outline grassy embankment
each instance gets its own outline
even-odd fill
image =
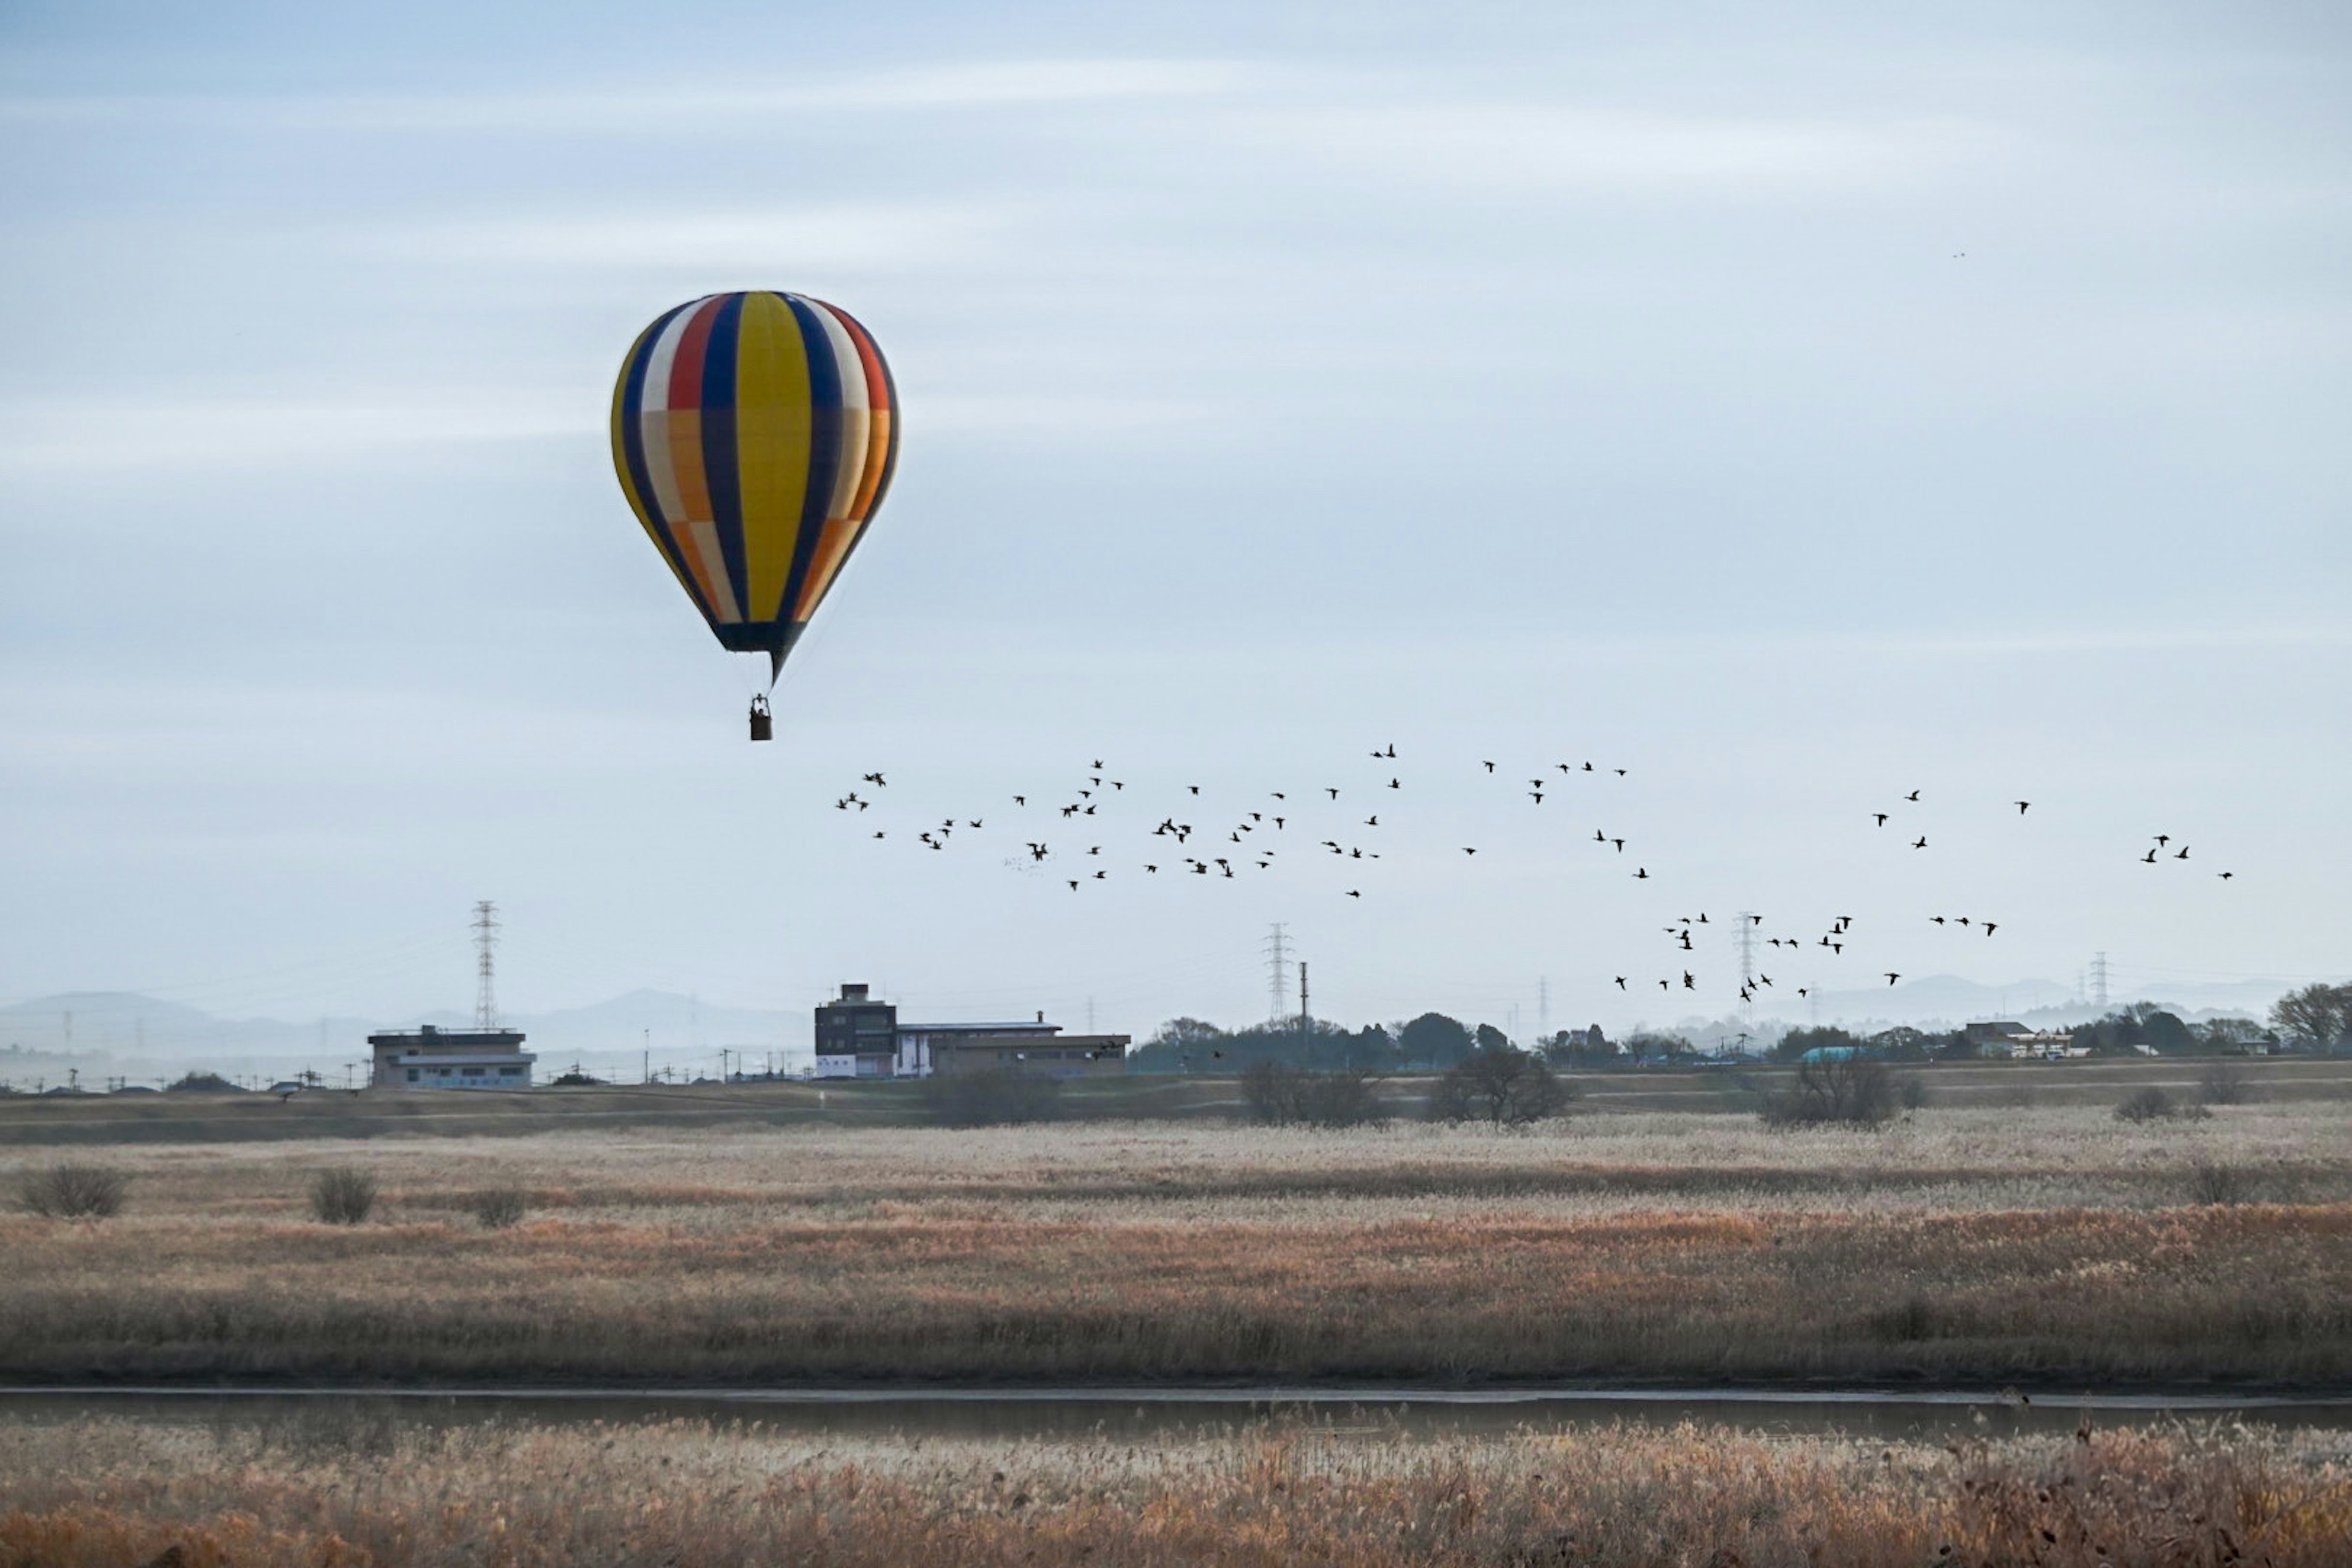
[[[1209,1126],[1087,1124],[1013,1131],[571,1131],[537,1137],[132,1146],[106,1154],[133,1173],[126,1213],[96,1226],[0,1216],[0,1376],[16,1379],[268,1377],[632,1380],[1511,1379],[2352,1384],[2352,1123],[2334,1104],[2224,1107],[2210,1122],[2125,1127],[2100,1110],[1931,1110],[1880,1132],[1766,1133],[1743,1118],[1592,1113],[1525,1135],[1414,1126],[1341,1136]],[[318,1169],[362,1163],[388,1194],[373,1221],[352,1228],[314,1223],[304,1194]],[[470,1193],[509,1184],[529,1189],[532,1215],[512,1230],[481,1230],[465,1216]],[[2217,1170],[2250,1202],[2207,1204]],[[0,1166],[38,1167],[51,1153],[20,1150]]]
[[[357,1445],[98,1419],[61,1427],[0,1428],[0,1563],[79,1567],[161,1562],[209,1568],[314,1568],[317,1563],[563,1565],[781,1562],[886,1565],[1190,1568],[1319,1563],[1381,1568],[1402,1564],[1755,1565],[1885,1568],[1938,1563],[2079,1568],[2115,1563],[2332,1568],[2352,1558],[2352,1474],[2340,1433],[2286,1439],[2246,1431],[2126,1430],[1948,1447],[1815,1439],[1761,1439],[1712,1427],[1435,1439],[1283,1426],[1202,1435],[1139,1448],[1104,1442],[828,1442],[695,1425],[394,1432]]]
[[[884,1082],[782,1083],[770,1084],[604,1087],[502,1092],[379,1094],[310,1089],[285,1101],[271,1094],[173,1094],[65,1097],[0,1096],[0,1148],[417,1137],[523,1137],[562,1132],[598,1135],[651,1128],[874,1128],[925,1125],[929,1120],[919,1084]],[[2195,1097],[2210,1061],[2187,1059],[1937,1064],[1901,1068],[1945,1109],[2108,1108],[2135,1088],[2159,1087],[2177,1097]],[[1752,1114],[1765,1094],[1787,1083],[1789,1068],[1569,1074],[1590,1110]],[[1243,1110],[1241,1086],[1233,1075],[1131,1075],[1072,1080],[1061,1099],[1064,1116],[1077,1121],[1230,1121]],[[2352,1061],[2283,1058],[2233,1063],[2252,1103],[2352,1103]],[[1430,1079],[1408,1075],[1385,1081],[1381,1095],[1399,1117],[1415,1118],[1426,1102]]]

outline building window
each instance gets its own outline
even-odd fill
[[[503,1077],[520,1077],[524,1069],[519,1067],[503,1067],[499,1069],[499,1076]]]
[[[411,1068],[406,1070],[406,1081],[413,1083],[419,1080],[420,1074],[418,1068]]]
[[[478,1067],[468,1067],[461,1069],[461,1076],[467,1078],[478,1078],[485,1076],[485,1069]]]

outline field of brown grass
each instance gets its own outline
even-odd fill
[[[923,1129],[569,1131],[522,1138],[143,1144],[105,1152],[132,1176],[126,1212],[97,1225],[0,1215],[0,1377],[649,1380],[1553,1379],[2352,1384],[2352,1123],[2335,1103],[2228,1106],[2206,1122],[2130,1128],[2096,1109],[1932,1110],[1881,1132],[1767,1133],[1744,1118],[1592,1112],[1525,1134],[1417,1125],[1339,1135],[1190,1123],[1112,1123],[956,1132]],[[320,1169],[362,1164],[386,1191],[375,1218],[356,1227],[315,1223],[305,1194]],[[467,1217],[471,1194],[508,1184],[531,1194],[523,1224],[488,1231]],[[0,1163],[0,1184],[47,1163],[47,1152],[17,1151]],[[2201,1203],[2217,1169],[2251,1202]]]
[[[2284,1436],[2238,1428],[2128,1430],[1948,1447],[1762,1437],[1697,1426],[1464,1438],[1273,1426],[1157,1443],[951,1440],[826,1443],[698,1424],[390,1431],[354,1442],[94,1418],[61,1426],[0,1427],[0,1563],[80,1568],[163,1563],[184,1568],[495,1563],[509,1568],[655,1563],[795,1563],[931,1568],[1348,1564],[1894,1568],[1926,1563],[2332,1568],[2352,1559],[2352,1461],[2342,1433]]]

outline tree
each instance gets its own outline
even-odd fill
[[[1791,1086],[1767,1097],[1761,1114],[1766,1126],[1778,1129],[1826,1125],[1876,1127],[1895,1116],[1897,1094],[1893,1078],[1883,1062],[1855,1056],[1800,1062]]]
[[[1865,1042],[1845,1030],[1833,1026],[1792,1029],[1773,1045],[1769,1054],[1780,1062],[1800,1060],[1808,1051],[1818,1049],[1843,1052],[1858,1051],[1864,1047]]]
[[[1405,1025],[1397,1040],[1405,1061],[1445,1069],[1465,1059],[1474,1049],[1470,1031],[1456,1019],[1434,1012],[1423,1015]]]
[[[1518,1125],[1557,1114],[1573,1098],[1570,1087],[1563,1083],[1539,1057],[1506,1046],[1499,1048],[1481,1048],[1448,1070],[1432,1093],[1431,1114],[1433,1120],[1453,1121],[1485,1119],[1496,1125]]]
[[[1342,1128],[1385,1123],[1388,1117],[1370,1074],[1347,1068],[1329,1072],[1310,1072],[1271,1061],[1261,1061],[1249,1068],[1241,1078],[1244,1100],[1253,1121],[1279,1126],[1300,1124],[1318,1128]]]
[[[2281,996],[2271,1011],[2271,1020],[2283,1035],[2303,1045],[2324,1047],[2337,1044],[2352,1033],[2352,985],[2330,986],[2321,982]]]
[[[1513,1044],[1503,1032],[1490,1025],[1483,1023],[1476,1027],[1474,1036],[1475,1048],[1480,1051],[1507,1050],[1514,1048]]]
[[[1548,1064],[1557,1068],[1591,1068],[1607,1065],[1618,1057],[1618,1047],[1607,1039],[1600,1026],[1595,1025],[1585,1030],[1565,1030],[1542,1043],[1538,1051]]]

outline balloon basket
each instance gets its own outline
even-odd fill
[[[762,696],[752,699],[749,718],[750,738],[751,742],[767,742],[772,740],[772,718],[768,703]]]

